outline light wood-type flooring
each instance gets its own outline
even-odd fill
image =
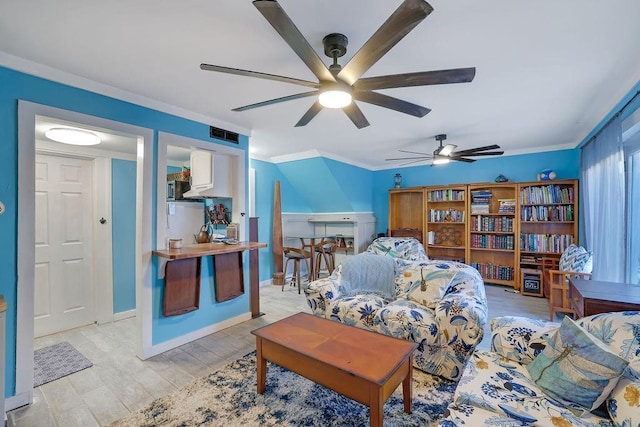
[[[144,361],[136,358],[134,340],[135,322],[133,318],[102,325],[92,325],[36,339],[34,347],[39,348],[67,340],[94,363],[92,367],[38,387],[34,391],[34,404],[8,412],[8,425],[21,427],[34,426],[80,426],[85,427],[106,425],[129,413],[143,408],[156,398],[166,395],[255,349],[255,337],[249,332],[256,328],[301,311],[310,312],[303,294],[298,294],[296,289],[286,284],[283,293],[278,285],[261,287],[261,310],[265,315],[202,338]],[[548,304],[546,299],[519,295],[507,291],[501,286],[486,285],[489,304],[489,318],[504,315],[519,315],[537,318],[548,319]],[[479,349],[489,349],[489,326]]]

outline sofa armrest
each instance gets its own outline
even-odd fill
[[[446,339],[445,347],[447,351],[446,359],[441,362],[453,365],[450,374],[445,376],[452,379],[458,379],[464,365],[478,344],[482,341],[488,314],[487,300],[482,279],[477,275],[458,273],[447,293],[435,308],[434,313],[440,334]]]
[[[552,322],[541,320],[515,316],[504,316],[491,319],[491,329],[492,333],[491,342],[491,350],[510,360],[527,365],[544,349],[548,334],[559,327],[559,323]]]
[[[336,299],[341,296],[340,290],[341,270],[341,266],[338,266],[332,275],[326,278],[319,279],[311,282],[303,289],[308,303],[314,315],[325,317],[325,312],[329,302]]]

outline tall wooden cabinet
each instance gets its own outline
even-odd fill
[[[506,285],[517,287],[517,277],[518,269],[517,258],[518,254],[517,235],[517,184],[513,183],[497,183],[493,184],[468,184],[468,190],[470,199],[469,212],[468,263],[479,271],[486,282]]]
[[[467,225],[468,211],[467,207],[468,193],[466,185],[457,185],[455,186],[437,186],[425,188],[427,203],[426,208],[426,233],[427,237],[425,246],[428,256],[433,259],[440,259],[457,261],[467,263],[467,238],[468,232]]]
[[[389,190],[389,233],[393,234],[394,230],[398,230],[409,229],[418,230],[421,237],[421,242],[426,243],[425,216],[425,200],[424,187],[411,187],[409,188],[395,189]]]

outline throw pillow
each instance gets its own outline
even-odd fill
[[[506,358],[526,365],[530,363],[546,346],[548,335],[554,331],[559,327],[558,323],[516,316],[502,316],[491,319],[491,351],[495,352]]]
[[[559,263],[559,270],[564,271],[569,271],[585,273],[591,273],[592,269],[592,255],[583,247],[572,244],[562,253]]]
[[[341,283],[342,293],[348,296],[353,296],[361,294],[372,293],[379,295],[387,299],[394,299],[395,295],[395,263],[393,258],[383,255],[374,254],[365,252],[354,256],[346,257],[342,263],[341,274]]]
[[[602,343],[575,323],[571,318],[565,316],[558,330],[550,335],[546,346],[542,352],[526,367],[533,381],[546,393],[554,399],[569,405],[573,404],[590,411],[602,404],[616,384],[628,364],[627,360],[616,355]]]
[[[402,282],[400,287],[406,290],[405,297],[410,300],[431,309],[435,309],[446,293],[453,278],[458,270],[445,263],[431,263],[429,264],[415,265],[405,270],[396,280]]]
[[[613,421],[619,426],[635,426],[640,425],[640,380],[634,380],[630,378],[622,378],[613,390],[607,400],[607,409]]]

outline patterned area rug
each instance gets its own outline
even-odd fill
[[[93,363],[89,360],[68,342],[63,342],[45,347],[34,351],[34,388],[41,385],[87,368],[93,366]]]
[[[219,370],[200,379],[165,397],[157,399],[146,408],[116,421],[110,426],[179,426],[212,425],[237,426],[369,426],[369,408],[269,362],[268,364],[265,394],[259,396],[256,391],[256,372],[255,351]],[[411,415],[404,413],[401,385],[384,405],[384,426],[423,426],[434,425],[442,416],[448,404],[452,400],[456,383],[414,370],[413,411]]]

